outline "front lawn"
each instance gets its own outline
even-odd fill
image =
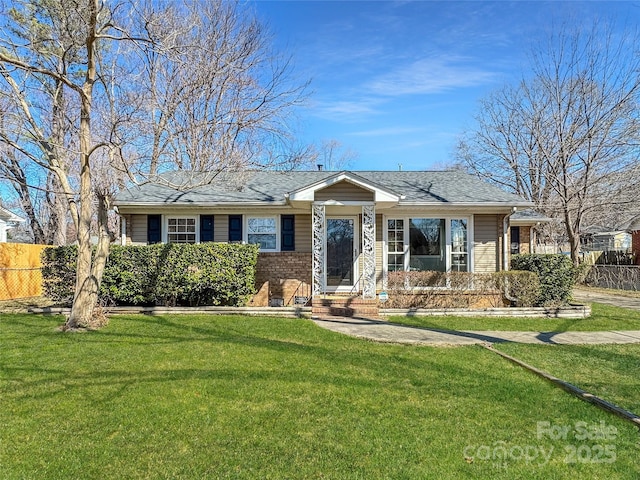
[[[616,345],[563,345],[560,349],[553,345],[526,345],[504,343],[494,347],[559,378],[601,397],[635,413],[640,414],[640,354],[640,344]]]
[[[2,479],[35,478],[131,479],[148,478],[444,478],[513,479],[638,478],[638,428],[573,397],[480,347],[440,348],[376,344],[322,330],[308,320],[209,316],[115,316],[104,330],[66,335],[55,331],[62,319],[29,315],[1,315],[0,320],[0,470]],[[591,431],[603,427],[616,432],[605,439],[583,438],[584,426]]]
[[[597,303],[592,303],[592,316],[583,319],[547,318],[531,318],[477,317],[435,316],[394,316],[389,318],[390,322],[428,328],[447,330],[464,330],[523,331],[559,332],[574,331],[640,330],[640,311],[636,311]]]

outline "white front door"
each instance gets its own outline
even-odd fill
[[[342,217],[331,217],[326,219],[326,284],[328,291],[351,291],[358,279],[357,264],[359,251],[358,216],[346,216]]]

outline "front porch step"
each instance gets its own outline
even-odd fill
[[[347,296],[334,295],[322,297],[314,297],[312,301],[312,317],[328,317],[332,316],[347,317],[356,317],[379,318],[379,311],[377,299],[364,299],[360,296]]]

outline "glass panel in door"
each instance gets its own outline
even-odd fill
[[[326,267],[327,287],[336,287],[353,286],[354,282],[354,239],[355,235],[354,226],[354,220],[345,218],[328,218],[327,223]]]

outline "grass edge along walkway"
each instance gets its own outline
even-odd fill
[[[488,350],[493,352],[515,364],[520,366],[543,378],[558,387],[584,401],[592,404],[603,410],[610,412],[631,423],[640,429],[640,417],[634,413],[620,407],[597,396],[583,390],[575,386],[526,363],[510,355],[495,349],[492,344],[483,344],[482,346]]]

